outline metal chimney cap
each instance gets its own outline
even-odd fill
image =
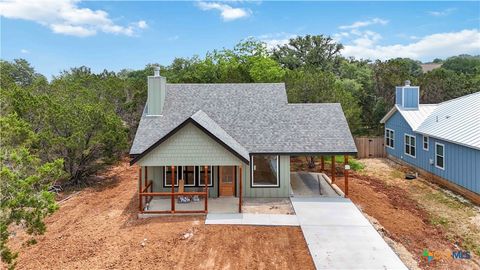
[[[410,86],[411,83],[410,80],[405,80],[404,85],[406,86]]]
[[[154,76],[160,76],[160,67],[156,66],[154,68]]]

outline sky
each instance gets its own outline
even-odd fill
[[[88,66],[95,72],[100,72],[104,69],[119,71],[124,68],[141,69],[150,63],[170,64],[175,57],[203,56],[214,49],[231,48],[240,41],[251,37],[264,41],[271,48],[285,43],[295,36],[324,34],[345,45],[342,55],[371,60],[407,57],[425,62],[460,54],[480,54],[480,1],[462,2],[365,2],[361,1],[349,2],[232,1],[218,2],[194,1],[171,2],[153,1],[130,1],[34,0],[0,0],[1,48],[1,59],[10,61],[19,58],[27,59],[36,70],[50,78],[71,67]]]

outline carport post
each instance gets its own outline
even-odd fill
[[[139,191],[138,189],[139,197],[139,211],[141,212],[143,211],[142,206],[142,194],[141,196],[142,190],[142,168],[140,165],[139,170]]]
[[[344,178],[345,184],[344,182],[345,190],[345,197],[348,197],[348,178],[349,170],[348,155],[345,155],[344,158]]]
[[[331,159],[331,165],[332,183],[336,182],[335,181],[335,176],[336,172],[335,165],[335,156],[332,156]]]
[[[175,166],[172,165],[171,168],[172,173],[171,182],[171,213],[174,214],[175,210],[175,200],[174,191],[175,193],[174,186]],[[177,173],[178,175],[178,172]]]
[[[242,172],[242,165],[240,165],[239,168],[239,213],[242,213],[242,179],[243,181]]]
[[[324,157],[322,154],[321,159],[321,170],[323,173],[324,169]]]
[[[208,177],[210,177],[206,174],[208,174],[208,166],[204,166],[204,172],[205,196],[205,202],[204,209],[205,213],[208,213]],[[210,173],[213,173],[213,166],[212,169]]]

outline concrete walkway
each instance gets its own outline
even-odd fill
[[[407,269],[400,259],[386,243],[375,229],[349,199],[341,198],[337,198],[316,197],[314,198],[291,198],[292,203],[312,257],[317,269]]]
[[[229,214],[212,214],[208,213],[204,224],[217,224],[240,225],[282,226],[299,226],[298,218],[294,215],[270,214],[251,214],[247,213]]]

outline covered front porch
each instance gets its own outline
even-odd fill
[[[179,214],[183,213],[187,214],[226,213],[242,212],[242,189],[243,167],[241,164],[236,166],[228,165],[220,166],[222,165],[194,166],[189,165],[177,166],[142,166],[139,170],[139,210],[140,214]]]

